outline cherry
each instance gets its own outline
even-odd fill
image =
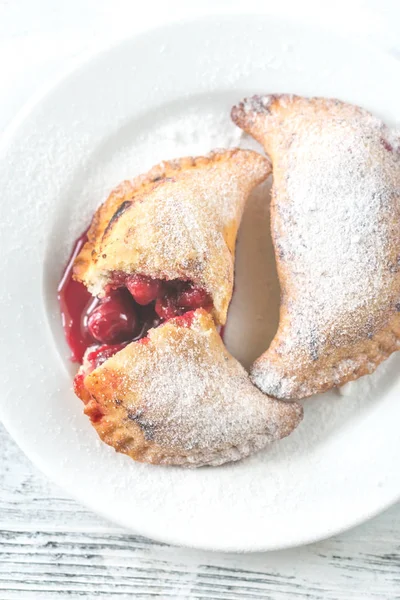
[[[177,302],[180,307],[193,309],[202,307],[207,306],[211,304],[211,300],[210,296],[206,290],[202,288],[198,287],[191,283],[189,283],[186,288],[182,290],[178,296]]]
[[[123,294],[117,291],[107,297],[88,315],[86,323],[88,331],[93,338],[101,343],[110,344],[114,344],[129,340],[134,336],[137,325],[137,318],[133,303],[129,302]]]
[[[162,298],[158,298],[155,305],[155,310],[161,319],[165,320],[173,318],[182,314],[182,309],[177,306],[175,298],[167,296]]]
[[[155,300],[158,296],[162,287],[162,281],[158,279],[154,279],[141,275],[134,274],[128,277],[125,282],[127,288],[137,303],[141,305],[146,305]]]

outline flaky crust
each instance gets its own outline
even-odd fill
[[[132,181],[125,181],[113,191],[94,216],[88,235],[88,241],[75,260],[74,273],[76,279],[83,282],[94,295],[102,295],[113,272],[137,273],[155,278],[189,280],[208,291],[213,299],[215,317],[218,323],[224,324],[232,293],[235,245],[236,237],[246,199],[252,188],[270,175],[270,162],[258,154],[248,150],[233,149],[224,151],[215,151],[204,157],[189,157],[161,163]]]
[[[376,367],[400,346],[400,158],[398,142],[384,124],[361,108],[335,100],[281,95],[251,97],[232,109],[232,120],[262,144],[272,161],[274,179],[271,210],[272,233],[281,288],[281,304],[279,328],[270,348],[254,363],[251,372],[252,381],[262,390],[275,397],[296,399],[323,392],[374,371]]]
[[[164,325],[150,331],[149,338],[129,345],[85,377],[82,398],[86,403],[85,412],[91,417],[95,428],[103,441],[136,460],[156,464],[192,466],[215,465],[237,460],[289,434],[302,419],[302,408],[299,404],[277,401],[263,394],[252,384],[246,371],[226,350],[210,315],[201,309],[170,321]]]

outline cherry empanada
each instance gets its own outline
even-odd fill
[[[162,163],[132,181],[126,181],[113,191],[105,203],[97,210],[88,233],[88,241],[75,260],[74,273],[77,280],[83,282],[93,295],[104,296],[111,289],[127,287],[138,304],[145,305],[155,301],[155,310],[162,319],[172,318],[187,310],[203,307],[211,311],[218,324],[224,324],[232,293],[236,236],[246,199],[253,187],[270,175],[270,162],[251,150],[232,149],[224,151],[214,151],[206,157],[184,158]]]
[[[233,121],[263,145],[273,164],[273,185],[271,209],[272,233],[281,288],[281,303],[279,327],[271,346],[253,365],[251,375],[253,382],[264,392],[278,398],[300,398],[338,386],[371,372],[400,345],[400,157],[398,140],[380,120],[361,108],[335,100],[284,95],[268,95],[250,97],[232,109]]]
[[[158,464],[191,466],[218,465],[244,457],[289,434],[301,422],[302,410],[300,404],[271,399],[253,386],[245,369],[226,350],[209,313],[199,308],[149,331],[148,337],[130,344],[90,372],[90,366],[86,360],[76,378],[76,392],[86,404],[85,411],[103,441],[136,460]]]

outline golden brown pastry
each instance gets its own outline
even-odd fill
[[[400,162],[399,143],[382,122],[361,108],[335,100],[284,95],[267,95],[250,97],[232,109],[233,121],[263,145],[273,164],[273,185],[271,210],[272,228],[281,292],[281,304],[279,328],[270,347],[253,365],[251,375],[253,382],[263,391],[277,398],[300,398],[338,386],[371,372],[400,345]]]
[[[252,188],[266,178],[270,172],[270,162],[258,154],[248,150],[233,149],[213,152],[206,157],[184,158],[162,163],[150,170],[147,174],[122,183],[96,212],[88,233],[88,241],[76,259],[74,267],[75,278],[84,283],[93,295],[103,296],[109,288],[127,286],[138,303],[145,304],[157,298],[156,310],[160,317],[169,318],[179,314],[179,308],[192,309],[204,306],[211,309],[217,322],[224,325],[232,293],[235,245],[237,232],[246,199]],[[160,296],[160,281],[171,281],[168,292]],[[182,281],[185,285],[182,293]]]
[[[86,404],[85,410],[103,441],[136,460],[158,464],[192,466],[217,465],[242,458],[289,434],[301,422],[302,410],[300,405],[272,399],[262,393],[252,384],[246,371],[226,350],[209,313],[201,309],[186,313],[149,332],[148,337],[130,344],[90,372],[90,355],[85,362],[76,378],[76,392]]]

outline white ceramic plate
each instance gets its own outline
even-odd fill
[[[249,143],[229,121],[230,105],[255,92],[287,92],[338,97],[362,105],[395,124],[400,110],[400,68],[394,59],[323,31],[318,32],[270,16],[244,16],[232,18],[213,18],[166,27],[126,42],[82,65],[22,113],[2,144],[0,168],[1,214],[1,334],[3,349],[1,364],[1,418],[27,455],[56,482],[94,510],[135,531],[158,540],[204,548],[248,550],[277,549],[324,538],[372,516],[400,497],[400,407],[399,356],[394,357],[371,378],[344,397],[335,392],[305,402],[305,420],[292,436],[246,461],[216,469],[185,470],[137,464],[99,442],[70,386],[74,367],[70,364],[58,313],[56,287],[73,240],[85,227],[95,207],[118,182],[144,170],[160,160],[223,146]],[[237,287],[226,338],[230,349],[245,362],[263,349],[276,321],[277,301],[267,224],[268,217],[265,190],[251,199],[240,236],[237,263]]]

